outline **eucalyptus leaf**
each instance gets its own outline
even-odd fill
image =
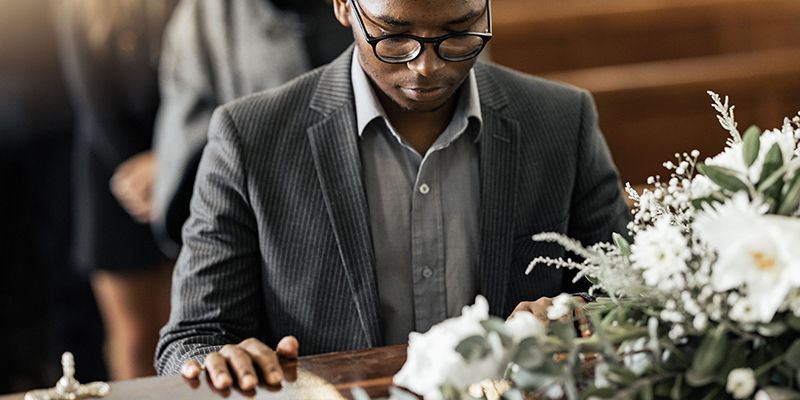
[[[637,375],[629,369],[625,367],[619,366],[610,366],[606,376],[608,381],[624,386],[628,386],[634,382],[638,379]]]
[[[797,370],[800,370],[800,339],[796,339],[786,352],[784,359],[785,363]]]
[[[613,397],[616,393],[616,390],[606,387],[600,388],[596,387],[592,387],[583,391],[581,394],[581,399],[584,400],[592,398],[608,399]]]
[[[684,380],[683,375],[678,375],[675,380],[674,384],[671,390],[670,395],[671,400],[680,400],[684,399],[684,391],[685,393]]]
[[[783,157],[781,149],[779,145],[775,143],[766,154],[759,179],[758,191],[764,193],[775,184],[782,181],[786,171],[783,164]]]
[[[719,200],[711,196],[707,196],[709,197],[704,197],[693,199],[691,200],[691,204],[694,209],[698,210],[702,210],[704,204],[708,203],[708,204],[712,205],[716,203],[722,203]]]
[[[630,246],[627,240],[621,235],[615,232],[612,235],[613,240],[623,256],[627,257],[631,255],[631,251]]]
[[[746,130],[743,139],[743,149],[742,147],[744,162],[748,168],[753,164],[759,155],[760,147],[760,130],[757,126],[753,125]]]
[[[686,375],[686,380],[689,385],[694,386],[703,386],[713,381],[716,373],[724,360],[726,355],[729,350],[729,341],[726,329],[720,325],[716,329],[708,331],[702,340],[694,356],[692,364]]]
[[[504,346],[508,346],[513,340],[511,335],[505,325],[503,320],[499,318],[495,317],[491,317],[488,319],[480,322],[483,328],[488,332],[493,332],[497,334],[501,340],[501,342]]]
[[[800,206],[800,173],[797,173],[793,179],[788,189],[784,195],[782,200],[778,209],[778,214],[783,215],[792,215]]]
[[[485,358],[491,350],[486,338],[480,335],[474,335],[466,338],[457,345],[455,349],[468,363]]]
[[[531,337],[522,340],[517,347],[516,351],[512,357],[512,361],[524,369],[531,370],[538,368],[543,364],[547,356],[537,338]]]
[[[746,184],[736,176],[736,172],[727,168],[709,165],[700,163],[697,166],[698,171],[722,188],[731,192],[736,192],[748,189],[747,188]]]
[[[800,317],[795,316],[791,313],[789,313],[786,318],[787,325],[795,331],[796,331],[800,332]]]
[[[503,393],[501,397],[502,400],[525,400],[525,396],[522,391],[517,388],[513,388]]]

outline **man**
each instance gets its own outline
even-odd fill
[[[282,377],[277,356],[298,356],[301,342],[304,355],[404,342],[410,330],[425,331],[433,324],[454,315],[479,292],[489,299],[492,314],[505,317],[515,310],[543,316],[552,296],[581,289],[564,270],[540,268],[527,277],[522,271],[535,256],[562,256],[559,246],[532,242],[529,236],[542,231],[563,232],[586,243],[609,239],[612,231],[624,232],[627,212],[606,144],[597,128],[593,104],[587,93],[475,61],[492,32],[488,0],[333,0],[335,14],[340,23],[353,29],[356,44],[331,64],[303,76],[278,89],[258,94],[220,108],[213,118],[192,201],[192,214],[184,229],[184,245],[174,277],[173,317],[162,333],[156,364],[161,372],[197,377],[203,364],[218,389],[236,383],[247,390],[257,383],[256,367],[263,371],[267,384],[278,384]]]

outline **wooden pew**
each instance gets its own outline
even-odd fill
[[[779,128],[784,117],[793,117],[800,109],[800,53],[800,48],[768,50],[741,54],[730,54],[707,57],[594,68],[549,74],[545,77],[566,82],[588,89],[595,96],[600,116],[600,123],[624,182],[643,183],[648,176],[666,173],[661,162],[673,159],[674,153],[699,149],[703,155],[701,159],[721,151],[728,133],[719,126],[705,90],[711,90],[731,97],[740,131],[744,131],[750,124],[757,124],[763,129]]]
[[[492,58],[498,62],[516,69],[535,74],[573,69],[715,55],[799,46],[800,30],[800,1],[796,0],[494,0],[493,7],[494,37],[491,43]]]

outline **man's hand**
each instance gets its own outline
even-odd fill
[[[275,351],[271,349],[258,339],[253,338],[247,339],[236,345],[226,345],[218,352],[209,353],[206,357],[202,367],[196,360],[189,360],[181,367],[181,373],[185,378],[196,379],[204,368],[207,371],[214,387],[221,390],[230,387],[233,383],[235,378],[238,385],[242,390],[251,390],[259,383],[255,367],[260,368],[268,385],[278,386],[284,377],[278,358],[297,358],[299,351],[299,342],[294,336],[287,336],[280,340]]]
[[[155,172],[155,155],[150,151],[145,151],[134,156],[122,163],[116,170],[110,181],[110,187],[112,192],[122,206],[134,219],[141,223],[149,223],[152,218],[152,203],[151,198]]]
[[[546,297],[542,297],[537,300],[532,302],[522,302],[518,304],[512,312],[508,319],[512,318],[517,312],[530,312],[539,320],[547,324],[551,320],[548,316],[548,309],[553,306],[553,302],[554,298]],[[572,311],[566,313],[557,320],[570,321],[573,317],[583,318],[583,311],[581,305],[585,304],[585,300],[581,297],[574,295],[573,300],[578,306],[574,307]]]

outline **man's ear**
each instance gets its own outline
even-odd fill
[[[351,16],[350,5],[348,0],[332,0],[333,4],[334,12],[336,18],[342,26],[349,28],[351,27],[350,14]]]

